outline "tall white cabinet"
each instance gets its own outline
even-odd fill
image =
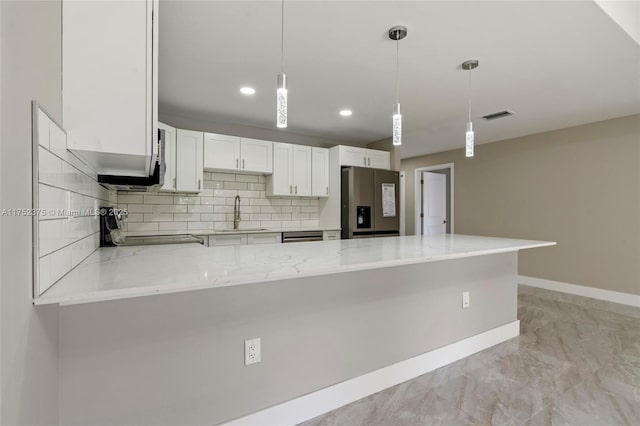
[[[178,129],[176,133],[177,134],[176,147],[176,192],[200,192],[203,188],[203,146],[204,136],[203,132]]]
[[[311,195],[318,197],[327,197],[329,194],[329,149],[324,148],[312,147],[312,188]]]
[[[167,125],[163,123],[158,123],[158,128],[165,131],[165,154],[164,152],[166,170],[164,180],[164,184],[160,190],[164,192],[175,192],[177,188],[176,187],[177,182],[176,175],[176,140],[177,132],[176,128]]]
[[[63,89],[63,124],[68,133],[67,147],[101,174],[113,174],[137,176],[148,176],[156,149],[157,121],[157,82],[158,0],[122,1],[117,2],[104,0],[88,1],[62,0],[62,67]]]

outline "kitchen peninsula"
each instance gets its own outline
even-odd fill
[[[99,417],[107,424],[126,424],[135,418],[166,424],[295,424],[517,336],[520,330],[517,316],[518,250],[555,245],[549,242],[457,235],[413,236],[222,247],[188,245],[100,248],[36,300],[37,304],[61,304],[62,366],[66,374],[62,389],[75,406],[89,409],[75,411],[68,424],[86,424]],[[262,353],[260,364],[245,366],[244,341],[260,337]],[[469,307],[463,308],[462,293],[469,293]],[[130,390],[124,393],[113,390],[124,387]]]

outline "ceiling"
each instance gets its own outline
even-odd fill
[[[472,72],[472,96],[476,143],[485,143],[627,115],[640,113],[640,46],[592,1],[505,2],[481,1],[290,1],[285,2],[285,63],[289,92],[289,127],[282,131],[326,138],[358,146],[390,137],[392,108],[395,96],[396,44],[387,37],[388,28],[398,24],[408,27],[408,37],[400,42],[400,97],[403,115],[402,158],[463,147],[467,110],[468,72],[460,69],[462,61],[477,57],[481,65]],[[212,122],[275,129],[275,99],[276,77],[280,70],[280,1],[162,1],[160,8],[159,99],[161,112],[200,117]],[[477,117],[504,109],[515,111],[516,115],[488,122]],[[239,88],[246,85],[256,88],[255,96],[240,95]],[[337,114],[342,107],[354,110],[348,119]]]

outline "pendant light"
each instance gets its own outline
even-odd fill
[[[277,109],[276,123],[278,128],[287,128],[287,102],[288,98],[286,76],[284,72],[284,0],[282,0],[281,5],[281,73],[278,74],[277,81],[276,105]]]
[[[406,37],[407,33],[407,28],[403,26],[394,26],[389,31],[388,35],[390,39],[396,41],[396,101],[393,107],[393,114],[392,118],[393,122],[392,129],[392,135],[393,145],[397,146],[401,145],[402,125],[402,117],[400,109],[399,96],[399,41]]]
[[[466,61],[462,63],[462,69],[469,71],[468,98],[468,118],[466,134],[465,153],[466,157],[474,157],[474,134],[473,127],[471,119],[471,71],[479,66],[479,61],[475,59],[471,59]]]

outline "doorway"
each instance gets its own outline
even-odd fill
[[[433,235],[454,232],[453,214],[454,210],[454,163],[443,164],[415,169],[415,225],[416,235]]]

